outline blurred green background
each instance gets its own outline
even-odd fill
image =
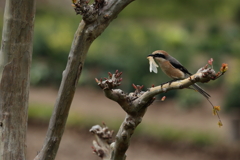
[[[156,50],[165,50],[180,61],[191,73],[195,73],[199,68],[205,65],[210,58],[214,59],[213,66],[217,72],[221,66],[221,63],[228,63],[229,69],[225,75],[219,79],[206,84],[199,84],[214,96],[213,103],[219,105],[224,109],[226,115],[225,119],[232,120],[230,117],[239,117],[240,113],[240,76],[239,72],[240,68],[240,0],[174,0],[170,1],[164,0],[150,0],[152,1],[137,0],[127,6],[99,37],[94,41],[89,50],[81,77],[79,81],[79,88],[87,88],[91,90],[85,93],[91,94],[95,91],[100,91],[94,79],[95,78],[107,77],[107,72],[114,72],[118,70],[123,72],[123,84],[119,87],[127,92],[133,91],[132,83],[145,86],[145,89],[151,86],[160,84],[171,80],[160,71],[157,75],[149,72],[149,64],[146,58],[149,54]],[[29,120],[41,119],[41,122],[48,122],[51,115],[54,98],[51,97],[51,103],[45,98],[42,102],[40,97],[49,92],[46,88],[55,88],[54,94],[59,86],[62,78],[62,73],[65,68],[72,40],[82,16],[76,15],[71,5],[71,0],[61,0],[57,1],[43,0],[37,0],[37,6],[35,22],[34,36],[33,57],[31,71],[31,86],[37,88],[45,88],[43,91],[38,91],[31,90],[30,97]],[[190,125],[187,130],[185,124],[181,122],[182,128],[172,126],[163,124],[156,128],[156,123],[160,120],[154,120],[158,115],[152,116],[142,123],[135,134],[140,135],[148,135],[167,142],[187,141],[195,145],[208,146],[219,141],[217,134],[222,131],[211,129],[215,132],[211,132],[206,122],[206,128],[202,127],[204,120],[201,115],[196,129]],[[187,113],[193,108],[199,108],[206,104],[206,100],[198,94],[194,94],[188,90],[182,90],[180,91],[171,91],[165,94],[167,96],[166,111],[162,111],[162,114],[168,114],[175,118],[175,110],[168,113],[169,106],[173,106],[171,98],[179,108]],[[81,126],[87,128],[99,122],[99,119],[105,119],[109,126],[116,130],[121,122],[123,118],[107,116],[99,110],[93,108],[98,113],[91,119],[84,111],[88,107],[83,100],[79,104],[73,104],[74,112],[75,106],[84,106],[81,111],[71,114],[68,121],[68,125],[77,126]],[[0,33],[2,33],[4,5],[4,1],[0,1]],[[157,113],[161,114],[160,109],[152,107],[151,114]],[[180,113],[179,119],[184,118],[182,114],[191,117],[191,114]],[[92,105],[102,105],[101,100],[106,98],[97,98],[98,104]],[[235,118],[233,128],[239,127],[239,120],[236,124]],[[207,113],[211,114],[211,110],[207,105]],[[34,95],[39,99],[38,102],[34,102]],[[172,120],[162,120],[170,124]],[[153,119],[154,123],[150,122],[148,124],[148,119]],[[230,132],[227,125],[227,132],[227,136]],[[217,122],[217,118],[215,118],[213,123]],[[235,135],[238,140],[240,135]],[[231,127],[229,123],[225,121],[224,126],[227,123]],[[87,102],[93,103],[92,99]],[[90,111],[91,114],[96,112]],[[121,111],[116,111],[120,114]]]
[[[239,108],[240,104],[240,75],[239,71],[240,65],[240,0],[213,0],[209,1],[195,0],[174,0],[170,1],[166,0],[151,0],[151,2],[141,0],[137,0],[126,7],[104,32],[101,36],[96,39],[91,46],[87,57],[82,75],[79,81],[79,86],[94,87],[98,87],[95,82],[94,78],[106,77],[108,71],[113,72],[116,70],[122,71],[124,80],[121,88],[128,92],[132,90],[131,83],[142,85],[149,87],[153,84],[158,85],[170,79],[160,71],[158,75],[149,72],[148,60],[145,57],[152,52],[159,49],[166,51],[178,59],[190,72],[195,73],[198,69],[206,64],[208,59],[214,58],[214,67],[216,71],[220,68],[222,62],[228,63],[229,67],[227,74],[218,80],[205,85],[209,89],[216,89],[223,88],[226,99],[224,106],[226,110],[231,110],[231,107],[235,108]],[[63,71],[66,65],[67,59],[74,33],[78,25],[81,20],[81,16],[76,15],[71,5],[71,1],[63,0],[59,3],[47,0],[38,0],[36,13],[34,39],[33,56],[31,71],[31,86],[53,86],[58,87],[61,81]],[[190,106],[196,102],[203,100],[197,96],[189,94],[179,94],[177,99],[181,106]],[[179,92],[172,91],[166,94],[169,97],[175,97]],[[0,16],[0,33],[2,30],[3,16]],[[4,1],[1,2],[1,14],[3,14],[4,5]]]
[[[113,72],[118,69],[123,72],[123,84],[121,87],[126,91],[132,91],[131,84],[133,83],[149,87],[153,84],[157,85],[170,79],[161,73],[157,75],[153,73],[149,73],[148,61],[145,57],[152,52],[159,49],[165,50],[175,57],[193,73],[206,64],[208,59],[213,58],[216,72],[223,62],[228,63],[229,67],[227,74],[218,80],[205,85],[209,88],[215,89],[224,88],[224,93],[226,96],[225,108],[232,107],[240,107],[240,75],[239,71],[240,65],[240,0],[213,0],[209,1],[195,0],[174,0],[170,1],[164,0],[153,0],[150,2],[142,0],[137,0],[131,4],[121,12],[117,19],[113,21],[100,37],[96,39],[90,48],[85,64],[83,72],[79,82],[79,86],[98,87],[95,82],[94,78],[106,77],[108,71]],[[71,6],[71,2],[62,0],[61,3],[57,3],[45,0],[37,1],[34,38],[33,57],[31,72],[31,86],[59,86],[63,71],[66,65],[67,59],[74,33],[82,17],[76,14]],[[179,102],[182,106],[200,101],[198,97],[194,97],[191,95],[182,94],[178,96]],[[176,96],[176,92],[172,91],[166,94],[170,97]],[[3,16],[0,16],[0,31],[2,31]],[[3,14],[4,2],[1,2],[1,14]]]
[[[123,72],[123,83],[120,87],[127,92],[133,91],[132,83],[145,86],[145,90],[153,84],[158,85],[170,79],[160,71],[157,75],[149,72],[149,64],[146,56],[152,52],[160,49],[166,51],[179,60],[191,73],[195,73],[199,68],[205,65],[210,58],[214,59],[213,66],[217,72],[221,66],[221,63],[228,63],[229,69],[226,74],[218,80],[205,84],[199,84],[214,93],[221,92],[223,98],[219,99],[222,103],[221,107],[226,111],[231,112],[240,112],[240,71],[240,0],[210,0],[212,1],[192,0],[153,0],[149,1],[143,0],[137,0],[132,3],[123,10],[120,14],[99,37],[95,40],[90,48],[79,83],[79,87],[94,88],[99,89],[95,82],[94,78],[102,78],[107,76],[107,72],[112,72],[118,70]],[[63,71],[65,67],[74,34],[82,17],[74,13],[70,0],[53,1],[47,0],[38,0],[36,13],[34,37],[33,56],[31,71],[31,85],[37,87],[50,86],[58,87],[61,81]],[[205,99],[199,95],[188,92],[171,91],[166,94],[168,98],[175,98],[179,106],[187,110],[190,108],[198,106]],[[4,1],[0,1],[0,32],[2,32]],[[29,110],[35,117],[42,112],[38,110]],[[46,116],[46,110],[44,110],[42,115]],[[49,117],[52,111],[47,111]],[[166,134],[169,137],[168,130],[167,129]]]
[[[96,39],[90,48],[82,75],[79,81],[79,86],[97,87],[94,78],[106,77],[108,71],[113,72],[117,69],[123,72],[123,84],[121,87],[126,91],[132,91],[131,84],[133,83],[149,87],[153,84],[157,85],[170,79],[161,73],[157,75],[153,73],[149,73],[148,63],[146,56],[152,52],[159,49],[165,50],[175,57],[193,73],[206,64],[208,59],[213,58],[215,70],[219,69],[222,62],[229,63],[229,70],[225,76],[218,80],[205,85],[209,88],[217,89],[223,87],[226,95],[239,95],[240,77],[239,71],[240,63],[240,0],[213,0],[209,1],[193,0],[174,0],[170,1],[164,0],[153,0],[150,2],[142,0],[138,0],[130,4],[111,24],[100,37]],[[43,86],[48,85],[55,86],[59,86],[63,71],[66,65],[67,59],[74,33],[82,17],[76,14],[72,8],[70,0],[62,0],[60,4],[46,0],[37,1],[37,7],[35,23],[35,27],[33,57],[31,72],[31,84],[34,86]],[[235,102],[225,102],[231,106],[239,106],[240,101]],[[166,94],[170,97],[177,95],[172,91]],[[232,97],[230,101],[235,101]]]

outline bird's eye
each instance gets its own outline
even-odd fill
[[[155,57],[160,57],[164,59],[166,59],[166,56],[160,53],[155,54]]]

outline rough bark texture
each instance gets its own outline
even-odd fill
[[[103,127],[102,127],[98,125],[93,126],[90,130],[90,132],[94,134],[96,138],[96,142],[94,139],[93,144],[93,152],[95,153],[104,160],[109,160],[111,157],[111,153],[113,148],[110,145],[112,142],[113,131],[110,131],[107,126],[103,123]]]
[[[125,154],[130,144],[130,140],[133,133],[137,126],[140,124],[148,106],[155,100],[154,96],[161,93],[169,91],[169,90],[187,88],[197,82],[206,82],[217,79],[225,73],[220,74],[220,72],[216,74],[214,69],[205,67],[201,68],[197,73],[183,80],[175,81],[171,83],[167,83],[154,87],[149,88],[147,91],[142,91],[143,86],[139,86],[133,85],[136,91],[128,94],[119,89],[113,89],[120,85],[121,80],[122,82],[121,73],[117,71],[113,74],[109,73],[109,77],[104,81],[96,79],[96,81],[103,90],[107,98],[108,98],[118,103],[127,114],[115,138],[115,142],[109,143],[105,143],[106,139],[104,137],[105,134],[98,134],[104,132],[105,125],[103,128],[95,126],[89,131],[97,137],[97,144],[94,140],[93,145],[94,146],[93,150],[99,157],[105,160],[125,160],[126,156]],[[107,138],[112,139],[112,136]],[[103,144],[105,145],[98,145]]]
[[[4,22],[2,38],[2,42],[0,56],[0,142],[0,159],[3,160],[11,160],[9,159],[24,160],[25,158],[25,151],[26,145],[25,145],[27,125],[28,114],[27,113],[28,108],[28,104],[30,77],[30,69],[32,54],[33,29],[34,25],[35,4],[35,0],[6,0],[5,10],[4,17]]]
[[[88,1],[84,0],[80,0],[75,4],[75,9],[77,14],[81,14],[83,16],[83,20],[81,21],[77,30],[74,37],[68,59],[67,65],[65,71],[63,72],[63,76],[60,88],[58,94],[53,113],[50,121],[49,126],[44,144],[42,149],[39,153],[35,158],[35,160],[41,159],[42,160],[54,160],[64,131],[70,107],[75,91],[79,78],[81,74],[84,62],[89,48],[92,43],[105,29],[113,19],[115,19],[122,9],[133,1],[131,0],[108,0],[110,1],[97,0],[91,5],[88,4]]]

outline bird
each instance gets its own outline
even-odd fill
[[[159,65],[162,71],[169,77],[173,79],[173,81],[178,80],[184,79],[192,75],[179,61],[167,53],[166,51],[162,50],[156,50],[151,54],[146,57],[153,57],[153,58]],[[208,99],[211,97],[208,93],[195,83],[191,85],[194,89]],[[169,84],[171,84],[172,81],[171,80]]]

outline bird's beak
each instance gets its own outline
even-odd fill
[[[146,57],[148,58],[149,57],[153,57],[154,59],[154,55],[152,54],[151,54]]]

